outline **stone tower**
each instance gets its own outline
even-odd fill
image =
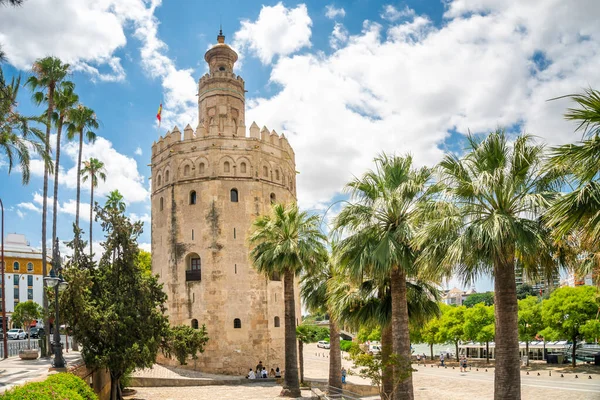
[[[295,155],[285,136],[252,123],[247,133],[245,125],[245,97],[244,80],[232,72],[238,56],[224,41],[221,31],[217,43],[204,55],[211,71],[199,79],[198,92],[199,123],[195,130],[188,124],[182,132],[176,127],[152,145],[152,271],[158,274],[168,296],[167,311],[171,325],[186,324],[195,327],[205,324],[210,338],[204,354],[192,366],[203,371],[217,373],[244,374],[260,360],[269,368],[284,365],[284,321],[283,282],[276,276],[268,279],[258,274],[249,262],[248,234],[253,220],[259,215],[267,213],[272,202],[290,202],[296,200]],[[296,315],[300,316],[300,303],[298,299]]]

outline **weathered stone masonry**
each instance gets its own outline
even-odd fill
[[[205,352],[193,366],[206,372],[243,374],[260,360],[268,367],[284,366],[284,323],[283,282],[268,279],[257,274],[249,262],[247,237],[253,220],[268,211],[272,201],[289,202],[296,200],[295,155],[285,136],[253,123],[246,134],[244,80],[232,72],[238,55],[224,42],[224,36],[219,35],[217,44],[204,55],[211,71],[198,81],[199,123],[194,131],[188,124],[182,132],[176,127],[152,145],[152,269],[160,278],[168,295],[167,310],[171,324],[206,325],[210,339]],[[300,302],[298,298],[296,313],[300,316]]]

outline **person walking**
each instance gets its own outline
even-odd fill
[[[342,383],[346,383],[346,378],[347,372],[345,368],[343,367],[342,366],[341,373],[342,379]]]
[[[444,355],[442,352],[440,355],[440,362],[441,366],[444,366]]]
[[[462,355],[460,361],[460,371],[463,372],[467,372],[467,360],[465,355]]]

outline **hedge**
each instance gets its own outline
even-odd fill
[[[345,340],[340,340],[340,349],[343,351],[349,352],[350,350],[354,348],[358,348],[358,344],[351,341]]]
[[[42,382],[34,382],[13,388],[3,394],[0,394],[0,399],[5,400],[98,400],[98,398],[84,380],[74,375],[66,373],[60,373],[51,376]]]

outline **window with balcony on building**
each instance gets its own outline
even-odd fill
[[[29,262],[27,265],[27,270],[28,272],[32,272],[34,268],[33,263]]]
[[[195,253],[191,253],[186,257],[187,261],[186,277],[186,281],[201,281],[201,259],[199,255]]]
[[[13,270],[15,271],[19,271],[20,267],[20,266],[19,262],[16,262],[16,260],[13,264]]]

